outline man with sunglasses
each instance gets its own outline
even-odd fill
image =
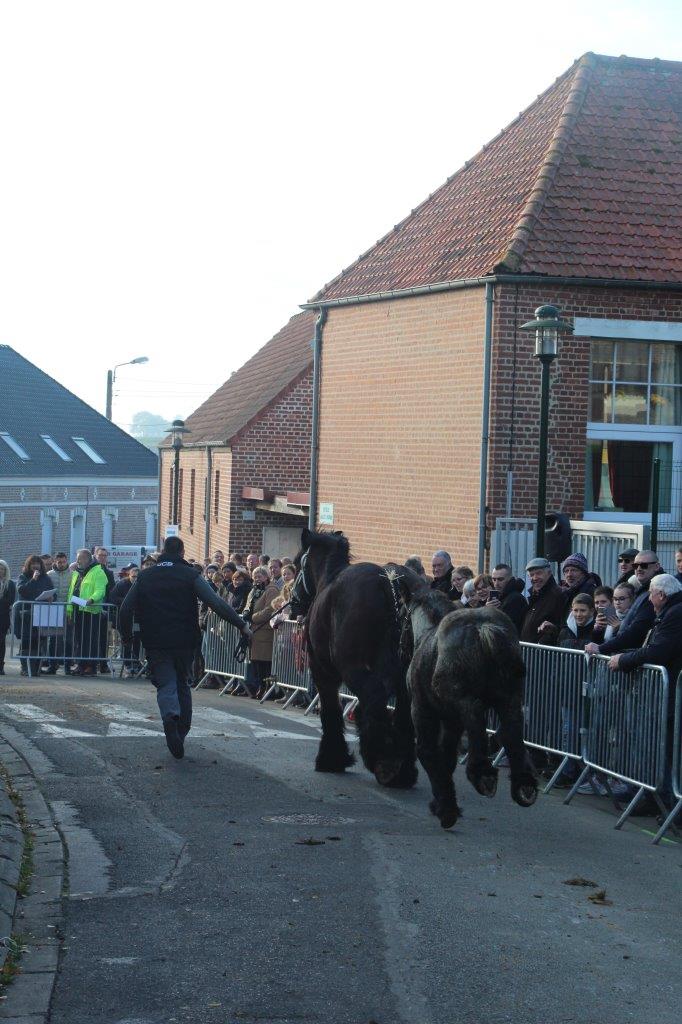
[[[630,578],[634,575],[634,563],[635,559],[639,553],[638,549],[631,547],[620,552],[618,556],[618,578],[614,586],[614,590],[621,584],[629,582]]]
[[[641,551],[634,557],[633,570],[640,588],[632,605],[624,618],[616,636],[601,645],[590,643],[585,648],[586,653],[612,655],[623,651],[641,647],[653,624],[656,614],[648,596],[650,582],[657,575],[663,572],[656,553],[652,551]]]

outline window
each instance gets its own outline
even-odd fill
[[[194,519],[195,487],[195,482],[196,472],[193,467],[190,472],[190,497],[189,520],[189,528],[191,534],[194,530]]]
[[[214,507],[213,509],[214,519],[216,523],[218,522],[219,506],[220,471],[216,469],[215,473],[215,477],[213,501]]]
[[[52,451],[56,453],[63,461],[68,462],[72,461],[71,457],[57,444],[51,436],[44,434],[39,435]]]
[[[0,436],[7,446],[23,461],[30,461],[30,457],[23,447],[7,432],[0,432]]]
[[[77,446],[91,459],[91,461],[97,464],[105,464],[105,460],[94,450],[84,438],[80,437],[72,437],[72,439]]]
[[[647,340],[648,324],[636,324],[626,340],[616,337],[593,338],[591,343],[589,416],[585,465],[585,518],[646,522],[652,510],[654,462],[659,461],[659,511],[661,525],[676,525],[680,511],[672,497],[680,488],[682,460],[682,344]],[[639,341],[636,331],[641,331],[644,337]]]
[[[601,340],[592,341],[590,376],[590,420],[594,422],[666,426],[682,426],[682,346],[639,341]]]

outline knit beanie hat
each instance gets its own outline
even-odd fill
[[[588,566],[586,557],[581,553],[576,553],[569,556],[562,564],[562,569],[572,566],[576,567],[586,574],[588,573]]]

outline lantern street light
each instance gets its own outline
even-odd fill
[[[184,421],[177,419],[172,422],[170,429],[166,432],[170,438],[172,447],[174,451],[173,507],[173,524],[178,526],[179,484],[180,462],[180,453],[183,446],[183,434],[190,432],[185,426]]]
[[[542,305],[535,310],[535,319],[521,325],[520,330],[535,332],[535,356],[541,361],[540,428],[536,527],[536,556],[545,557],[545,529],[549,415],[550,365],[558,357],[558,342],[560,334],[573,334],[573,327],[571,323],[562,319],[558,307],[551,305]]]
[[[143,364],[149,362],[148,357],[138,357],[134,359],[117,365],[113,369],[107,372],[106,407],[106,411],[105,415],[108,420],[112,420],[113,389],[113,385],[115,381],[116,370],[122,366],[129,365]]]

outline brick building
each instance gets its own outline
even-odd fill
[[[484,564],[491,526],[502,516],[534,517],[537,492],[540,372],[532,337],[518,329],[542,303],[555,303],[575,325],[574,337],[562,340],[552,372],[547,506],[598,522],[645,523],[650,520],[652,462],[661,458],[663,525],[680,525],[682,446],[682,63],[586,55],[446,183],[303,307],[327,315],[322,335],[317,520],[347,532],[356,556],[382,561],[446,547],[459,562]]]
[[[154,454],[7,345],[0,346],[0,378],[3,383],[3,400],[0,404],[0,556],[6,560],[15,576],[28,554],[52,553],[61,549],[74,558],[77,548],[105,544],[155,546],[157,533],[158,459]]]
[[[309,495],[311,415],[312,403],[312,340],[315,317],[310,313],[299,313],[187,419],[179,472],[179,526],[188,557],[204,559],[216,549],[289,555],[298,549],[301,529],[306,523]],[[167,445],[160,449],[161,467],[160,518],[163,530],[172,521],[174,453]]]

